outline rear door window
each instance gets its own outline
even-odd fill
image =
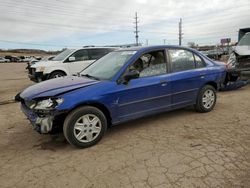
[[[89,52],[90,60],[96,60],[100,58],[108,53],[109,53],[108,49],[89,49],[88,52]]]
[[[201,68],[205,67],[205,63],[204,62],[198,55],[194,54],[196,68]]]
[[[168,51],[171,64],[172,68],[172,72],[178,72],[188,70],[194,69],[196,68],[195,63],[194,56],[192,52],[186,50],[180,49],[169,49]]]

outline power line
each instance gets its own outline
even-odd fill
[[[59,15],[65,15],[61,13],[63,12],[62,11],[58,12],[59,11],[55,11],[55,8],[53,12],[50,12],[51,15],[51,13]],[[79,14],[77,12],[77,15],[75,13],[78,11],[74,11],[73,15],[71,12],[71,14],[67,14],[67,15],[72,16],[76,16]],[[87,17],[91,15],[87,15],[85,14],[83,18],[80,19],[84,19],[88,18],[90,17]],[[57,6],[56,8],[61,10],[63,7],[57,5]],[[40,12],[36,10],[36,13],[42,13]],[[105,20],[106,19],[102,20],[102,24],[104,20],[105,23],[106,22]],[[34,16],[35,15],[32,15],[32,19]],[[27,13],[26,11],[26,15],[27,17]],[[215,20],[221,19],[219,18]],[[90,27],[89,23],[88,26],[89,27]],[[10,12],[10,10],[7,11]],[[113,18],[112,21],[114,21]],[[52,7],[47,7],[50,8]],[[46,11],[48,10],[47,8]],[[70,10],[72,9],[67,9]],[[192,26],[193,28],[193,23]],[[0,3],[1,5],[1,1]],[[32,5],[31,3],[30,5]],[[24,11],[23,13],[25,13]],[[93,16],[92,18],[94,18]],[[99,19],[98,21],[100,21]],[[227,19],[228,21],[228,18]]]
[[[47,2],[46,3],[42,2],[37,2],[31,1],[33,2],[26,2],[28,3],[22,2],[22,4],[26,11],[27,9],[34,10],[37,12],[38,10],[45,9],[46,11],[50,10],[57,13],[63,13],[61,12],[67,13],[70,15],[77,15],[81,14],[84,15],[83,11],[87,12],[85,11],[89,10],[92,13],[101,12],[105,13],[107,16],[107,13],[114,13],[117,15],[128,15],[127,13],[116,10],[115,12],[114,8],[98,8],[91,6],[87,6],[83,4],[77,3],[78,6],[76,7],[71,7],[67,4],[64,3],[64,5],[62,4]],[[10,6],[13,8],[17,8],[19,7],[17,3],[7,2],[0,2],[3,6]],[[71,3],[70,1],[67,3]],[[60,11],[60,12],[58,11],[59,9]],[[90,8],[85,8],[88,7]]]
[[[200,30],[203,26],[207,26],[209,21],[210,22],[214,24],[213,25],[219,26],[223,24],[224,22],[228,22],[228,21],[232,22],[232,20],[240,20],[244,19],[247,20],[250,15],[248,12],[247,14],[243,14],[235,16],[226,17],[220,18],[222,17],[211,18],[213,19],[209,18],[208,19],[205,24],[203,18],[201,22],[199,19],[197,23],[197,21],[189,23],[190,22],[185,22],[185,30],[190,29],[194,29],[194,27]],[[176,24],[176,21],[174,22],[167,20],[163,20],[165,21],[159,23],[157,27],[155,26],[150,26],[150,24],[144,25],[143,27],[150,31],[155,31],[161,33],[166,33],[159,30],[165,29],[163,28],[168,29],[168,33],[171,32],[172,35],[174,31],[173,30],[174,27],[172,25]],[[229,26],[230,28],[235,27],[235,23],[234,25]],[[164,25],[164,22],[167,23],[168,23],[168,25]],[[169,31],[168,27],[169,28],[171,29]],[[190,17],[186,17],[184,18],[188,18]],[[169,24],[170,23],[172,24]],[[176,36],[176,33],[175,34]]]
[[[110,16],[106,14],[100,16],[101,19],[98,19],[98,14],[92,15],[94,14],[89,14],[94,12],[92,11],[86,15],[86,13],[78,12],[76,15],[76,11],[72,12],[67,12],[63,11],[59,12],[57,10],[53,9],[46,8],[45,14],[46,12],[46,18],[50,18],[50,19],[55,17],[58,18],[64,16],[62,17],[66,17],[66,19],[71,18],[75,19],[73,20],[78,20],[82,22],[84,21],[88,21],[92,19],[96,19],[95,22],[102,23],[104,22],[108,24],[114,23],[114,21],[121,22],[125,22],[127,19],[125,17],[121,18],[121,17],[114,18],[113,15],[110,15]],[[34,18],[34,17],[39,19],[44,18],[44,12],[42,12],[38,9],[13,9],[13,6],[11,5],[5,5],[3,6],[8,7],[8,11],[4,14],[4,17],[9,14],[13,16],[13,12],[15,15],[17,14],[30,18]],[[126,15],[128,14],[124,15],[122,16],[128,16]],[[2,9],[3,5],[2,7],[0,7]],[[0,4],[1,6],[1,1]],[[2,10],[1,13],[3,12]]]
[[[25,5],[25,7],[34,5],[40,7],[44,8],[45,7],[49,9],[50,8],[56,8],[53,10],[57,12],[58,13],[59,13],[65,10],[67,10],[68,11],[72,9],[67,9],[67,6],[58,6],[63,4],[60,3],[66,4],[70,2],[66,1],[64,1],[60,0],[62,1],[57,1],[58,3],[47,2],[45,5],[44,2],[34,2],[34,1],[31,3],[27,1],[23,1],[25,2],[21,3]],[[77,2],[78,7],[74,8],[73,12],[70,13],[72,14],[76,14],[77,11],[77,14],[83,11],[84,10],[86,10],[93,9],[93,10],[109,12],[112,10],[112,12],[114,12],[114,8],[108,7],[104,7],[106,8],[100,6],[96,6],[85,4],[85,3],[83,4],[79,2]],[[230,9],[234,9],[240,7],[246,7],[250,5],[248,2],[247,4],[245,4],[237,5],[237,7],[227,8],[227,10]],[[116,14],[127,14],[121,11],[116,11],[115,15]],[[3,3],[9,3],[13,6],[16,6],[16,3],[12,3],[7,1],[8,2],[0,2]],[[162,16],[162,14],[154,14],[155,18],[156,17]],[[144,15],[151,18],[153,16],[151,15]],[[87,8],[84,7],[89,7],[89,9]],[[57,11],[60,10],[60,12]],[[90,11],[93,12],[95,11]],[[28,3],[25,3],[26,2]],[[81,8],[78,8],[79,7]],[[79,12],[78,11],[79,9]]]
[[[31,7],[36,8],[46,8],[46,11],[50,10],[54,13],[58,14],[59,15],[63,15],[63,11],[65,14],[65,11],[68,12],[67,16],[76,16],[83,15],[82,19],[84,19],[89,18],[90,15],[86,14],[87,13],[81,14],[83,11],[84,10],[89,10],[92,12],[90,13],[97,12],[107,11],[111,12],[110,10],[112,9],[112,14],[114,11],[115,10],[109,7],[107,10],[107,8],[103,9],[103,7],[100,7],[77,3],[77,5],[80,5],[73,9],[67,8],[69,6],[63,6],[61,5],[69,2],[65,1],[56,1],[59,3],[53,3],[49,2],[45,4],[42,2],[35,2],[33,1],[32,3],[25,1],[21,4],[25,5],[25,9],[23,10],[27,10],[27,7]],[[13,7],[14,7],[18,8],[17,3],[5,2],[1,1],[0,4],[3,3],[7,4],[6,3],[10,5],[10,9],[8,9],[8,11],[13,9]],[[242,5],[237,5],[237,7],[233,7],[233,9],[241,7],[246,7],[250,4],[246,4]],[[102,14],[102,18],[107,16],[110,15],[112,18],[113,16],[113,15],[107,14],[103,15]],[[118,11],[114,14],[124,14],[125,16],[125,13],[120,11],[118,13]],[[35,14],[39,12],[39,9],[34,10]],[[148,17],[152,18],[152,15],[145,15],[144,17],[150,16]],[[87,9],[84,7],[92,7],[88,9]],[[158,18],[160,17],[154,14]],[[230,9],[232,8],[228,8],[227,10]],[[36,5],[36,6],[36,7],[33,6]],[[37,7],[37,6],[38,5],[40,6]],[[111,19],[114,20],[114,18]],[[190,17],[189,15],[188,18]]]
[[[63,19],[68,18],[76,20],[82,23],[85,21],[89,21],[92,19],[96,19],[95,22],[91,22],[94,24],[99,23],[110,24],[114,24],[114,20],[115,21],[119,22],[117,23],[124,22],[129,19],[122,18],[124,19],[119,18],[113,19],[112,16],[108,17],[101,17],[103,18],[99,20],[97,16],[92,16],[87,14],[83,15],[79,14],[80,15],[67,14],[63,13],[51,12],[46,12],[46,18],[49,18],[50,20],[55,19],[53,20],[58,21],[58,19]],[[43,12],[27,11],[30,12],[28,15],[26,10],[8,10],[8,14],[9,13],[12,15],[18,15],[16,14],[29,18],[37,18],[39,19],[44,18],[44,14]],[[7,17],[6,14],[3,16]],[[107,20],[103,19],[104,18],[108,19]],[[9,6],[10,8],[12,7],[10,6]]]
[[[14,22],[18,22],[20,21],[25,23],[29,23],[37,25],[46,27],[47,26],[55,28],[62,28],[70,30],[90,31],[96,31],[98,29],[103,29],[104,31],[108,29],[112,29],[113,31],[126,32],[131,32],[131,30],[122,29],[114,29],[114,28],[110,26],[110,28],[102,26],[103,27],[85,26],[78,26],[66,24],[56,23],[41,22],[35,21],[26,20],[22,19],[14,18],[4,18],[6,19],[2,21],[6,21],[8,20]]]

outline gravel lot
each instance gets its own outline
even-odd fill
[[[186,109],[170,112],[120,125],[109,129],[99,144],[91,148],[80,150],[71,146],[61,139],[47,135],[40,135],[31,129],[31,125],[19,109],[19,104],[15,103],[0,105],[0,187],[78,187],[98,187],[102,188],[109,187],[165,187],[224,187],[228,188],[233,187],[239,188],[250,187],[250,85],[237,91],[219,93],[217,104],[213,112],[203,114],[197,113],[191,109]],[[10,99],[19,91],[33,83],[28,80],[27,74],[24,70],[26,64],[0,64],[0,102]]]

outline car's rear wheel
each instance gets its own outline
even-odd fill
[[[100,141],[105,132],[107,128],[107,120],[104,114],[98,109],[94,107],[88,106],[84,106],[86,107],[82,107],[78,108],[70,113],[66,118],[63,127],[64,136],[70,144],[80,148],[85,148],[94,145]]]
[[[210,112],[214,107],[215,106],[217,97],[215,88],[213,86],[209,85],[205,85],[200,91],[197,97],[197,99],[195,107],[197,111],[202,112]]]
[[[52,72],[49,76],[49,80],[50,79],[66,76],[67,75],[63,72],[61,71],[56,71]]]

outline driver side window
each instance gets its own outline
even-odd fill
[[[87,50],[79,50],[77,51],[69,57],[72,57],[76,60],[73,61],[82,61],[89,60],[89,58]]]
[[[144,54],[131,65],[129,67],[128,71],[136,70],[140,73],[139,76],[140,77],[145,77],[159,75],[166,73],[167,69],[167,64],[166,66],[164,51],[162,50],[158,51],[156,51]]]

